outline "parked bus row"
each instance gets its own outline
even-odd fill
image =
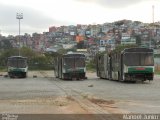
[[[144,81],[149,80],[153,80],[154,74],[154,58],[153,49],[148,48],[144,48],[134,47],[132,48],[127,48],[120,50],[116,50],[116,49],[110,52],[105,52],[101,53],[96,56],[96,68],[97,76],[101,78],[113,80],[124,81],[130,81],[135,82],[138,80]],[[85,64],[86,59],[85,55],[80,53],[67,53],[69,54],[58,55],[54,60],[54,69],[55,75],[57,78],[64,79],[86,79],[86,62]],[[13,56],[8,58],[8,74],[11,78],[16,76],[25,78],[27,75],[28,67],[27,63],[27,59],[26,57],[18,56]]]

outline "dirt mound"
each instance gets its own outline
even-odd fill
[[[115,104],[115,101],[113,100],[107,100],[96,98],[89,98],[88,101],[89,99],[92,103],[99,104]]]

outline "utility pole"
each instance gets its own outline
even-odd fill
[[[154,5],[152,5],[152,23],[154,23]]]
[[[18,19],[19,21],[19,47],[18,45],[19,49],[19,57],[20,55],[20,43],[21,39],[20,34],[20,21],[22,18],[23,20],[23,13],[17,13],[16,15],[16,19]]]

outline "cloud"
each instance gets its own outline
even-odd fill
[[[76,1],[90,3],[96,3],[105,7],[114,8],[120,8],[127,7],[134,4],[144,1],[146,0],[74,0]]]
[[[70,25],[81,24],[87,24],[98,23],[111,22],[116,21],[120,19],[136,19],[141,21],[148,20],[144,17],[148,17],[151,4],[153,3],[153,0],[57,0],[43,0],[37,3],[37,1],[33,0],[27,0],[23,1],[19,0],[4,0],[2,1],[0,0],[0,29],[1,33],[5,33],[12,34],[14,35],[18,33],[18,21],[16,18],[16,13],[18,12],[23,13],[23,20],[21,20],[21,34],[28,33],[30,34],[34,32],[40,32],[47,31],[50,26]],[[148,15],[144,15],[144,13],[148,14]]]
[[[23,18],[20,23],[21,23],[21,32],[22,34],[26,33],[41,32],[45,31],[47,29],[51,26],[55,25],[55,26],[60,24],[64,24],[65,23],[64,21],[60,21],[52,18],[51,17],[46,15],[40,11],[37,10],[32,8],[21,6],[14,6],[2,4],[0,4],[0,31],[3,33],[14,34],[14,35],[18,33],[18,28],[19,22],[18,24],[18,19],[16,19],[16,13],[18,12],[23,13]]]

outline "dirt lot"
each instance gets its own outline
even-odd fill
[[[121,113],[121,110],[118,110],[114,105],[113,107],[114,101],[109,101],[96,98],[93,97],[86,94],[79,94],[74,95],[75,93],[76,92],[70,90],[66,92],[64,92],[63,87],[65,86],[57,85],[56,84],[56,88],[58,86],[60,90],[56,89],[56,91],[60,92],[60,94],[49,95],[45,96],[45,89],[44,91],[39,89],[37,92],[41,92],[40,95],[30,95],[33,94],[28,92],[32,89],[29,89],[31,87],[36,87],[32,85],[35,84],[35,80],[39,83],[46,79],[52,80],[54,76],[52,72],[53,71],[42,71],[40,72],[34,71],[30,72],[29,71],[28,78],[26,79],[20,79],[16,78],[12,79],[8,78],[3,78],[2,84],[0,85],[4,84],[3,88],[4,87],[8,88],[4,90],[3,96],[0,101],[0,108],[4,109],[0,109],[0,113],[14,113],[41,114],[83,114],[102,113],[110,113],[108,112],[115,113],[113,112]],[[28,86],[28,88],[25,85],[22,89],[21,87],[18,91],[19,83],[25,80],[30,81],[34,83],[29,83],[27,84],[32,86]],[[91,76],[90,79],[95,78],[97,78],[96,77],[95,73],[87,73],[87,76]],[[7,85],[6,82],[10,82],[8,81],[12,82]],[[7,73],[2,73],[0,74],[4,75]],[[12,90],[14,88],[15,88],[17,89],[14,89],[14,94]],[[35,92],[35,89],[30,92]],[[4,93],[10,93],[6,95]],[[102,109],[99,108],[103,107],[103,111]],[[101,109],[98,111],[96,109]],[[26,91],[25,86],[27,89]]]
[[[7,77],[4,77],[6,73],[1,73],[0,80],[0,113],[25,114],[75,114],[73,115],[80,114],[120,114],[137,113],[141,113],[146,114],[144,113],[154,114],[152,113],[158,114],[160,110],[160,85],[159,76],[155,76],[155,80],[150,83],[148,81],[143,83],[123,83],[114,81],[110,81],[97,78],[95,73],[91,72],[87,73],[88,80],[72,81],[68,81],[60,80],[54,77],[53,71],[32,71],[28,73],[28,77],[24,79],[20,79],[16,78],[12,79]]]

